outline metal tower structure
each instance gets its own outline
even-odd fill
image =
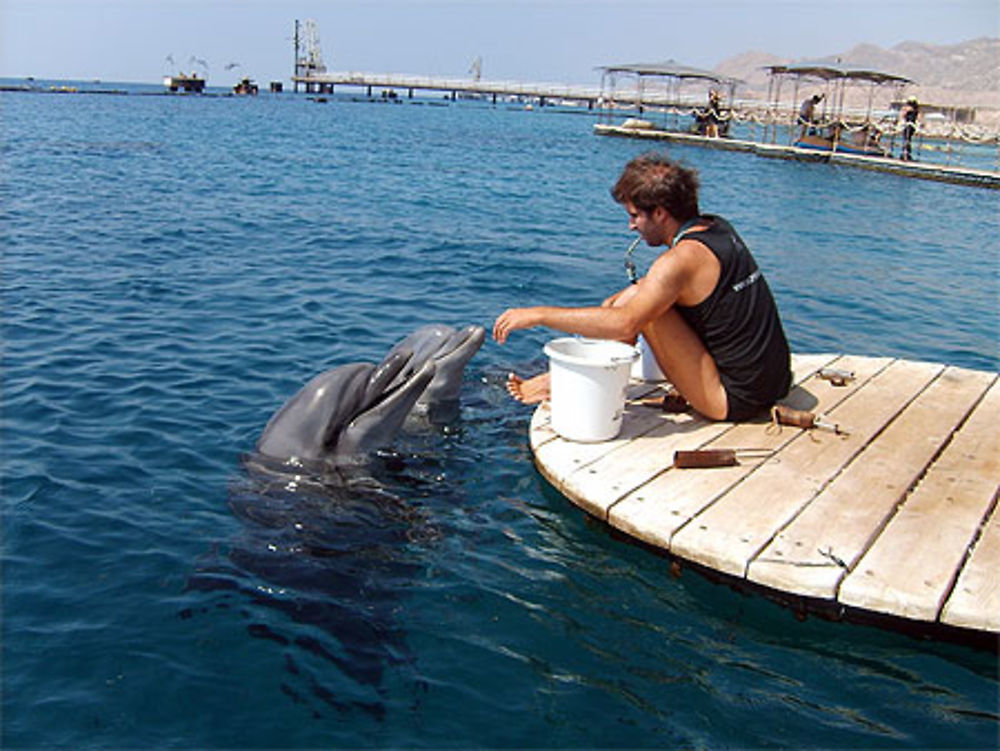
[[[302,22],[295,20],[294,51],[294,77],[325,73],[327,69],[323,63],[317,22],[313,20],[306,20]],[[297,80],[295,86],[295,91],[299,90]]]

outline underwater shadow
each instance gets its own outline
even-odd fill
[[[290,473],[288,466],[254,453],[243,458],[244,473],[231,484],[227,503],[240,528],[226,548],[209,555],[188,579],[187,591],[231,595],[236,602],[216,606],[237,611],[248,620],[247,635],[281,645],[285,650],[286,681],[280,687],[294,702],[310,704],[309,694],[339,712],[359,710],[381,721],[386,711],[381,697],[386,670],[416,662],[400,618],[405,614],[407,597],[426,568],[425,556],[442,534],[420,499],[440,489],[420,476],[420,467],[408,467],[399,454],[380,452],[361,465],[301,469],[299,474]],[[325,676],[323,683],[305,667],[314,657],[336,666],[339,676]],[[305,689],[292,687],[305,682]]]

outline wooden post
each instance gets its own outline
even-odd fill
[[[293,71],[294,93],[298,93],[298,89],[299,83],[297,78],[299,74],[299,22],[296,18],[294,25],[294,40]]]

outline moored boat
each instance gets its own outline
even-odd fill
[[[176,92],[181,91],[189,93],[202,93],[204,89],[206,82],[205,78],[198,76],[195,72],[188,76],[182,72],[177,75],[164,77],[164,84],[170,92]]]
[[[896,117],[888,105],[913,81],[902,76],[868,69],[850,68],[837,64],[820,62],[774,65],[767,67],[771,78],[769,89],[770,108],[775,112],[785,109],[782,104],[782,84],[789,79],[794,85],[792,95],[794,124],[790,131],[793,146],[804,149],[882,157],[889,156],[891,150],[883,141],[884,133],[893,131]],[[799,104],[799,97],[803,88],[810,86],[821,91],[812,94]],[[876,95],[888,89],[887,101],[878,103],[881,109],[876,109]]]
[[[233,88],[233,93],[237,95],[243,95],[256,96],[259,92],[259,85],[248,77],[243,77]]]
[[[732,103],[735,91],[742,81],[705,70],[688,66],[670,60],[665,62],[617,64],[603,67],[600,103],[608,124],[620,109],[635,109],[643,118],[629,118],[624,127],[637,127],[635,123],[642,123],[641,128],[685,133],[710,138],[728,137],[732,115]],[[617,85],[620,78],[628,79],[633,84],[626,93],[620,92]],[[691,117],[690,121],[680,119],[682,113]]]

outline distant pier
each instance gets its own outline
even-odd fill
[[[417,91],[441,93],[454,100],[462,96],[472,96],[490,99],[494,103],[503,99],[526,99],[537,100],[543,105],[553,101],[573,102],[587,105],[588,109],[593,109],[600,102],[601,94],[599,88],[563,84],[529,83],[442,78],[410,75],[349,72],[327,72],[292,76],[296,92],[301,84],[307,93],[331,94],[339,86],[364,88],[370,97],[375,89],[405,91],[410,99]]]

